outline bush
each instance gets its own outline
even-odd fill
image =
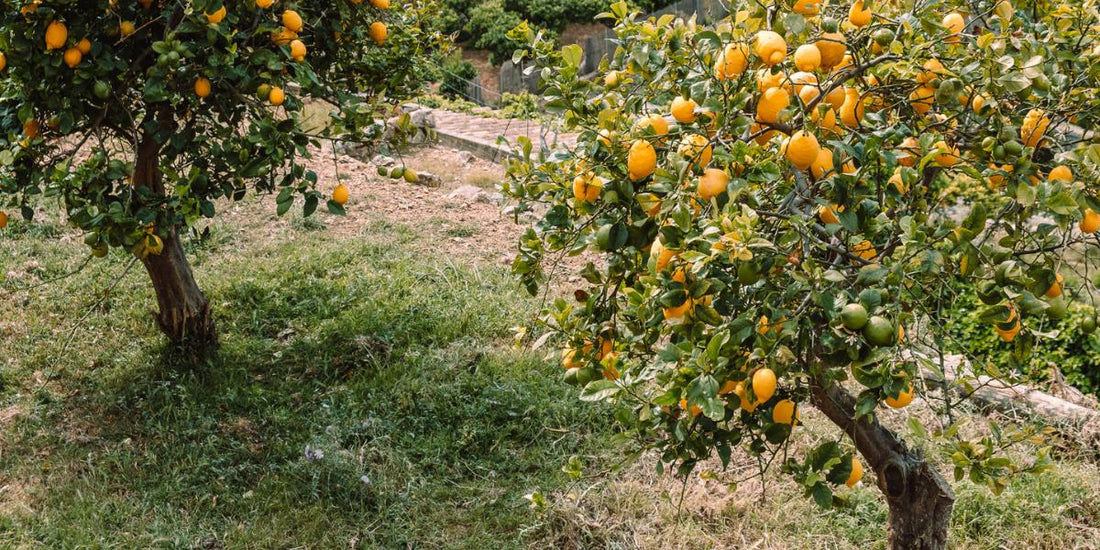
[[[528,92],[522,92],[517,94],[505,93],[502,95],[500,108],[502,116],[506,118],[527,119],[532,119],[537,118],[539,111],[539,104],[538,97]]]
[[[1081,327],[1087,317],[1095,318],[1096,313],[1092,308],[1078,304],[1071,306],[1066,316],[1060,320],[1048,320],[1035,328],[1045,333],[1058,332],[1059,338],[1038,338],[1032,353],[1021,363],[1013,354],[1014,346],[1004,343],[996,336],[991,325],[979,318],[982,310],[986,308],[972,288],[969,292],[961,293],[945,327],[948,346],[975,358],[983,358],[1002,370],[1012,369],[1034,382],[1047,383],[1053,378],[1053,367],[1057,367],[1065,377],[1067,383],[1086,393],[1100,396],[1100,331],[1088,335]]]
[[[465,30],[468,22],[470,13],[480,2],[480,0],[443,0],[444,9],[440,15],[440,24],[444,32],[457,34],[457,39],[461,41],[469,40],[470,36]]]
[[[470,98],[469,82],[477,79],[479,75],[475,66],[471,63],[462,59],[458,53],[444,59],[442,65],[442,79],[439,93],[449,98]]]
[[[506,11],[502,0],[489,0],[472,9],[466,29],[471,36],[476,37],[473,45],[477,48],[489,50],[491,63],[499,64],[506,60],[510,59],[514,51],[521,47],[520,43],[508,37],[508,33],[523,21],[521,17],[514,12]]]

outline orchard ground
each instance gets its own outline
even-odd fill
[[[407,165],[445,176],[443,188],[430,189],[377,177],[373,167],[342,157],[338,166],[353,191],[347,217],[277,218],[271,197],[226,206],[205,240],[189,244],[197,275],[214,304],[223,342],[219,356],[201,370],[179,369],[148,317],[155,302],[140,267],[119,251],[72,274],[86,259],[87,247],[58,217],[11,225],[0,238],[0,507],[0,547],[396,548],[873,548],[884,543],[886,509],[878,490],[865,483],[848,492],[850,505],[823,513],[776,469],[762,481],[751,477],[756,465],[749,456],[734,457],[732,469],[681,481],[668,474],[654,477],[655,456],[622,464],[624,448],[608,420],[612,411],[580,402],[545,350],[516,350],[513,327],[529,323],[538,307],[506,272],[519,228],[493,204],[445,199],[447,192],[462,183],[491,188],[502,173],[490,164],[462,164],[454,152],[432,148],[411,153]],[[971,548],[1100,548],[1100,471],[1095,458],[1064,443],[1054,472],[1017,480],[998,498],[983,488],[961,483],[952,522],[953,546]],[[837,436],[834,426],[808,409],[791,445],[803,448]],[[906,433],[909,415],[936,422],[919,406],[883,414],[888,423]],[[336,181],[330,153],[322,152],[313,166],[327,183]],[[983,415],[975,413],[967,430],[980,434]],[[948,474],[947,462],[931,447],[927,451]]]

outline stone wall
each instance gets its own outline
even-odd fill
[[[698,21],[702,23],[718,20],[726,16],[726,9],[720,0],[684,0],[652,13],[653,18],[667,14],[674,14],[685,18],[698,13]],[[585,54],[582,64],[582,74],[591,75],[598,71],[601,61],[613,54],[617,46],[614,42],[615,34],[609,29],[579,41]],[[538,94],[538,70],[529,75],[523,75],[523,67],[518,67],[507,61],[500,69],[500,93],[517,93],[524,90]]]

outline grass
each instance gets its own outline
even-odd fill
[[[52,284],[28,288],[33,278],[60,277],[80,266],[85,253],[60,222],[16,223],[1,235],[0,273],[15,275],[0,282],[0,373],[0,548],[633,548],[800,548],[881,548],[886,510],[874,487],[856,488],[848,508],[821,513],[778,473],[771,477],[766,500],[749,486],[730,493],[714,483],[691,479],[682,512],[677,514],[679,481],[654,475],[650,457],[615,473],[607,470],[620,456],[608,409],[577,401],[574,390],[559,382],[560,367],[511,347],[512,327],[530,320],[534,305],[501,268],[446,261],[446,250],[424,255],[422,234],[378,219],[350,238],[328,224],[270,220],[222,220],[206,241],[188,247],[198,276],[215,306],[223,346],[217,357],[200,367],[177,364],[153,327],[148,311],[154,303],[142,270],[120,253]],[[1067,461],[1054,473],[1021,480],[998,498],[979,487],[960,485],[952,535],[960,546],[979,548],[1089,547],[1100,521],[1100,484],[1095,463]],[[810,417],[804,438],[836,437],[835,429]],[[574,454],[584,462],[586,477],[573,481],[560,468]],[[523,496],[535,490],[547,497],[547,507],[532,510]]]

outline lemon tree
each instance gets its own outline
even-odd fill
[[[322,139],[370,140],[382,134],[375,117],[380,106],[415,91],[423,80],[424,61],[440,44],[440,35],[424,22],[436,6],[428,0],[341,0],[321,4],[280,0],[111,0],[80,2],[69,0],[5,0],[0,3],[0,205],[28,219],[55,200],[63,206],[69,222],[85,231],[85,241],[95,256],[105,256],[111,248],[122,248],[142,259],[157,293],[160,328],[175,342],[189,342],[201,349],[216,340],[208,301],[196,283],[181,246],[181,234],[216,215],[219,199],[240,200],[250,191],[277,194],[280,215],[298,202],[308,216],[322,204],[340,214],[349,191],[335,182],[322,182],[301,163]],[[322,131],[303,128],[303,110],[308,101],[332,105],[332,118]]]
[[[582,284],[547,307],[541,319],[548,334],[561,336],[564,380],[582,386],[582,399],[619,401],[617,420],[685,474],[710,457],[728,463],[736,446],[791,474],[822,507],[845,502],[844,490],[869,472],[888,502],[890,543],[894,548],[944,548],[954,493],[939,471],[879,419],[876,410],[906,407],[918,397],[945,413],[968,394],[925,390],[922,375],[943,378],[940,352],[951,347],[940,329],[963,289],[978,288],[990,337],[1025,358],[1038,338],[1059,338],[1045,326],[1073,300],[1091,307],[1095,288],[1080,257],[1097,244],[1100,143],[1093,131],[1100,117],[1100,31],[1096,2],[1040,2],[1018,11],[1007,0],[960,2],[730,1],[728,16],[709,27],[669,16],[645,21],[619,2],[604,17],[613,20],[620,45],[602,64],[602,78],[580,78],[582,51],[573,45],[557,51],[536,34],[518,57],[530,54],[541,64],[547,103],[579,137],[575,148],[534,155],[530,142],[510,165],[506,192],[542,218],[523,235],[513,269],[533,293],[572,264]],[[1037,436],[1032,428],[1009,426],[969,440],[950,422],[930,430],[914,420],[912,431],[936,440],[955,466],[954,475],[1001,491],[1013,475],[1048,468],[1044,449],[1036,445],[1031,460],[1014,460],[998,450]],[[840,428],[837,437],[795,457],[786,446],[803,407],[815,407]],[[990,364],[972,357],[977,372],[997,375],[1008,366]]]

